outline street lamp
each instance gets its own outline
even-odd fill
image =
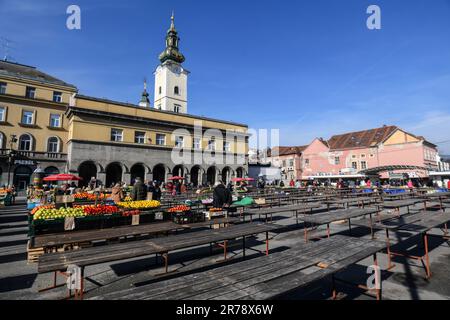
[[[14,144],[17,143],[17,138],[14,134],[10,136],[10,139],[9,143],[10,147],[8,151],[8,187],[11,186],[10,178],[11,174],[11,168],[13,160],[16,155],[16,154],[13,148]]]

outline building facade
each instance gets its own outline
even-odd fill
[[[270,155],[268,159],[274,167],[280,168],[281,175],[281,179],[286,185],[292,180],[296,181],[302,179],[302,169],[301,162],[302,152],[305,150],[306,146],[297,146],[291,147],[281,146],[279,147],[275,147],[270,150]]]
[[[30,183],[33,171],[39,168],[50,174],[66,172],[80,175],[83,179],[82,184],[87,184],[91,177],[96,177],[108,187],[117,182],[133,183],[136,177],[151,180],[165,181],[172,176],[181,176],[195,185],[215,182],[220,179],[227,182],[234,177],[245,177],[248,173],[248,125],[187,114],[187,77],[189,73],[181,64],[185,59],[178,49],[179,40],[172,15],[171,25],[166,37],[166,48],[160,56],[160,63],[155,73],[155,100],[152,108],[146,82],[140,102],[136,105],[81,95],[75,86],[66,83],[32,67],[6,61],[0,61],[0,185],[14,184],[21,191]]]
[[[411,178],[428,178],[428,171],[436,170],[438,166],[437,158],[438,154],[437,146],[429,142],[424,138],[409,133],[396,126],[384,126],[379,128],[336,135],[327,140],[317,138],[303,150],[301,158],[302,180],[331,177],[338,178],[363,178],[360,172],[368,169],[387,166],[399,165],[420,167],[425,169],[410,170],[403,172]],[[381,178],[389,179],[389,172],[381,172]],[[400,172],[391,172],[392,175]]]
[[[69,124],[65,116],[65,112],[70,99],[77,91],[76,87],[46,74],[33,67],[0,60],[0,185],[13,184],[19,189],[23,189],[29,184],[32,173],[38,165],[48,174],[60,173],[66,171],[67,157],[67,142],[69,131]]]

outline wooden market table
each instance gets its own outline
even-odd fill
[[[341,236],[333,236],[332,238],[308,243],[297,243],[289,249],[281,252],[274,253],[269,256],[259,257],[206,271],[123,290],[90,298],[96,300],[212,300],[264,300],[276,298],[327,277],[331,277],[333,286],[331,294],[332,298],[336,298],[335,281],[349,282],[337,277],[337,273],[366,258],[373,256],[375,266],[377,266],[377,253],[385,248],[385,243],[371,240]],[[382,299],[381,275],[376,273],[376,281],[378,285],[370,289],[363,285],[358,286],[373,293],[377,299]]]
[[[424,264],[426,272],[426,278],[431,278],[431,271],[429,257],[428,236],[436,236],[450,241],[447,225],[450,220],[450,213],[446,212],[424,211],[418,213],[403,216],[397,219],[389,220],[374,224],[372,228],[379,229],[385,229],[387,246],[388,262],[388,270],[395,266],[392,263],[392,256],[401,256],[412,259],[419,260]],[[413,256],[405,253],[395,252],[391,251],[390,236],[391,231],[407,231],[416,233],[421,235],[424,245],[424,256]],[[429,234],[429,231],[440,226],[444,226],[442,235]]]
[[[242,238],[243,242],[243,254],[245,258],[246,237],[257,234],[266,233],[266,255],[269,255],[269,232],[277,230],[282,227],[274,224],[252,223],[246,223],[244,224],[234,225],[226,228],[201,230],[194,232],[179,234],[161,238],[141,240],[104,246],[93,247],[75,251],[56,253],[50,253],[40,256],[38,262],[38,273],[54,272],[54,282],[53,286],[42,290],[47,290],[58,287],[56,275],[59,273],[63,275],[68,266],[74,265],[80,268],[81,276],[81,288],[74,291],[76,298],[82,298],[84,290],[84,270],[86,266],[127,259],[156,254],[163,256],[165,267],[165,272],[168,273],[168,255],[171,251],[190,248],[206,244],[210,244],[211,251],[213,243],[223,248],[225,261],[227,258],[227,243],[231,240]]]
[[[351,208],[349,209],[344,209],[326,212],[309,215],[303,215],[298,219],[304,222],[304,236],[305,242],[308,242],[308,233],[313,230],[316,230],[319,226],[323,225],[327,225],[327,237],[330,238],[330,224],[333,222],[347,220],[350,233],[351,233],[351,219],[361,217],[368,215],[372,218],[372,215],[377,213],[380,211],[376,208]]]

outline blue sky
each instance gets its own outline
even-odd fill
[[[139,102],[143,78],[147,77],[153,89],[153,72],[159,62],[157,57],[164,47],[164,37],[169,26],[171,10],[175,9],[176,25],[181,37],[181,50],[187,59],[184,65],[191,73],[189,81],[189,113],[246,123],[253,128],[279,128],[281,144],[299,145],[308,143],[315,137],[328,138],[334,134],[393,124],[438,143],[443,153],[450,153],[450,0],[385,1],[379,0],[291,0],[239,0],[215,1],[211,0],[135,1],[0,0],[0,36],[13,40],[11,55],[17,62],[33,65],[78,87],[82,94],[135,103]],[[82,30],[71,31],[66,28],[66,7],[71,4],[80,5],[82,13]],[[372,3],[381,7],[382,29],[371,31],[366,28],[367,8]]]

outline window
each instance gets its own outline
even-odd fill
[[[160,104],[159,103],[157,109],[161,110],[162,109],[162,105]]]
[[[36,92],[36,88],[28,86],[26,88],[26,92],[25,96],[28,98],[34,99],[35,97]]]
[[[289,161],[289,167],[293,167],[294,165],[294,161],[295,160],[291,159]]]
[[[367,165],[366,161],[361,161],[361,169],[363,170],[367,169]]]
[[[361,158],[366,158],[366,155],[365,154],[361,154],[360,157]]]
[[[180,113],[181,109],[181,106],[176,104],[174,106],[174,112],[176,113]]]
[[[309,159],[305,159],[305,165],[309,165],[310,162]]]
[[[142,144],[146,143],[145,142],[145,132],[143,132],[135,131],[135,143]]]
[[[165,142],[165,135],[163,134],[156,134],[156,145],[163,145],[167,144]]]
[[[23,111],[22,118],[22,124],[31,125],[33,124],[34,112],[30,111]]]
[[[356,170],[358,169],[357,162],[352,162],[352,168]]]
[[[357,156],[353,154],[352,157],[352,159],[355,159],[356,157]]]
[[[193,149],[197,149],[197,150],[201,149],[201,139],[199,138],[194,138],[193,141]]]
[[[24,151],[31,151],[32,147],[32,139],[30,135],[26,134],[23,135],[19,137],[19,150]]]
[[[335,158],[335,165],[339,165],[340,163],[340,158],[341,157],[337,156]]]
[[[230,142],[226,142],[226,140],[223,144],[223,151],[226,152],[231,152],[231,147]]]
[[[61,115],[57,114],[51,114],[50,117],[50,127],[57,128],[61,127]]]
[[[6,121],[6,108],[4,107],[0,107],[0,122],[2,122]]]
[[[162,88],[163,87],[159,86],[159,93],[161,96],[162,92]]]
[[[119,142],[123,141],[123,130],[119,129],[113,129],[115,128],[111,129],[111,141]]]
[[[282,163],[282,167],[286,167],[286,160],[283,160]]]
[[[216,147],[215,138],[210,138],[212,139],[208,140],[208,150],[213,151],[217,150],[216,149]]]
[[[52,153],[58,153],[59,151],[59,139],[56,137],[52,137],[48,139],[47,152]]]
[[[0,82],[0,94],[6,94],[6,90],[7,84],[3,82]]]
[[[179,95],[180,93],[179,87],[177,86],[175,86],[174,89],[174,93],[175,95]]]
[[[175,139],[175,147],[179,148],[183,148],[184,144],[184,137],[180,136],[176,136]]]
[[[60,92],[54,91],[53,94],[53,101],[56,102],[61,103],[62,101],[62,93]]]
[[[372,158],[376,155],[373,154],[370,154],[369,157]]]

